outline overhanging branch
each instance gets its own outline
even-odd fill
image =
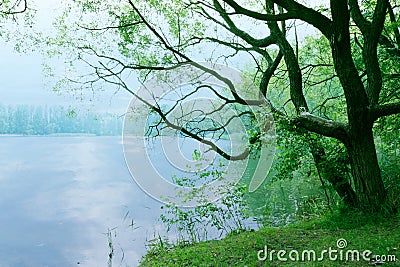
[[[345,142],[347,138],[347,124],[325,119],[322,118],[307,112],[302,112],[298,117],[292,119],[292,123],[297,126],[305,129],[312,132],[325,136],[335,138],[343,142]]]
[[[96,71],[96,75],[97,75],[99,79],[103,80],[108,83],[117,85],[121,87],[125,90],[130,93],[136,98],[160,116],[165,125],[172,129],[179,131],[183,134],[208,146],[213,150],[224,158],[230,160],[242,160],[247,158],[250,152],[247,147],[241,154],[237,155],[231,155],[226,152],[218,146],[213,142],[196,134],[185,128],[170,121],[167,116],[158,105],[154,105],[147,100],[143,98],[130,89],[127,84],[123,81],[120,75],[122,73],[116,73],[110,68],[105,65],[100,63],[103,69],[103,73]],[[115,79],[110,81],[110,78]]]

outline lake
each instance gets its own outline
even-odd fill
[[[111,230],[114,249],[114,265],[118,267],[123,257],[122,266],[136,266],[145,251],[146,240],[152,239],[155,233],[164,233],[163,227],[158,221],[161,203],[157,202],[140,190],[131,177],[124,160],[121,137],[22,137],[0,136],[0,207],[2,211],[0,215],[0,267],[17,266],[107,266],[109,250],[107,232]],[[134,225],[129,227],[133,220]]]

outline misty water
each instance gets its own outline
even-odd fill
[[[4,136],[0,137],[0,211],[0,267],[51,266],[109,266],[110,240],[113,248],[112,266],[136,266],[152,241],[168,235],[168,240],[174,240],[175,233],[165,233],[166,226],[161,224],[159,220],[162,204],[145,193],[134,181],[125,162],[124,149],[121,137],[90,136]],[[146,151],[157,170],[167,179],[172,175],[185,176],[185,172],[173,167],[162,152],[154,148]],[[193,150],[198,148],[198,144],[184,140],[179,146],[184,157],[190,159]],[[134,167],[141,168],[142,155],[132,157]],[[218,238],[222,236],[214,229],[209,229],[208,238]],[[249,225],[255,222],[249,219]]]
[[[107,266],[109,250],[106,232],[111,231],[114,250],[114,265],[118,266],[124,257],[122,266],[135,266],[145,251],[145,243],[157,233],[163,234],[163,227],[157,220],[159,216],[161,204],[145,194],[133,181],[126,166],[120,137],[13,137],[1,136],[0,141],[0,212],[0,266]]]

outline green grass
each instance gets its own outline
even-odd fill
[[[300,254],[304,250],[314,250],[318,258],[323,250],[333,249],[337,249],[336,243],[338,239],[343,238],[347,241],[347,247],[342,249],[344,256],[347,250],[357,250],[361,252],[371,250],[374,255],[396,255],[397,262],[387,262],[382,266],[400,266],[400,215],[389,216],[377,215],[365,215],[348,212],[336,212],[329,214],[322,218],[309,221],[304,221],[281,228],[262,228],[257,231],[251,231],[229,236],[221,240],[216,240],[172,248],[159,245],[150,250],[144,257],[140,266],[149,266],[153,267],[160,266],[217,266],[291,266],[373,266],[371,262],[367,262],[362,259],[358,261],[329,261],[329,255],[325,254],[323,261],[291,261],[286,253],[287,262],[279,261],[275,252],[272,262],[268,259],[264,261],[258,260],[257,252],[267,246],[269,253],[272,249],[277,250],[286,250],[288,254],[291,250],[297,250]]]

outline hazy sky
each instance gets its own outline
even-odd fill
[[[0,66],[0,78],[1,102],[4,104],[12,104],[25,103],[40,104],[53,101],[61,102],[63,100],[51,93],[49,88],[45,88],[44,83],[44,78],[42,74],[41,60],[39,56],[18,54],[13,49],[11,45],[1,42],[0,57],[1,57]]]
[[[66,101],[50,92],[52,88],[45,88],[44,83],[44,77],[42,73],[41,58],[38,54],[19,54],[13,50],[13,44],[7,43],[2,40],[0,42],[0,60],[0,102],[4,104],[42,104],[55,102],[60,103]],[[51,1],[41,0],[37,1],[37,9],[43,22],[46,20],[43,16],[44,12],[45,11],[51,8]]]
[[[76,101],[73,96],[66,94],[58,95],[52,91],[51,81],[43,75],[42,59],[39,53],[35,53],[21,54],[14,51],[12,44],[0,40],[0,103],[7,105],[27,104],[32,105],[67,105],[75,108],[80,107],[87,109],[110,111],[116,111],[122,114],[126,109],[130,100],[130,95],[124,92],[120,92],[114,95],[114,90],[98,94],[97,99],[94,103],[89,101],[89,97],[83,102]],[[35,8],[38,12],[37,15],[38,25],[45,28],[50,27],[51,19],[51,14],[55,14],[57,10],[57,4],[60,1],[48,0],[37,0]]]
[[[20,54],[14,51],[12,45],[4,42],[0,42],[0,96],[0,103],[7,105],[27,104],[32,105],[65,105],[73,107],[81,107],[84,109],[88,109],[123,112],[129,104],[130,97],[128,93],[120,92],[114,95],[114,90],[102,93],[98,93],[97,99],[94,103],[89,101],[89,96],[86,101],[80,102],[76,101],[72,95],[66,94],[58,95],[52,91],[52,87],[48,77],[47,79],[43,73],[41,56],[37,54]]]

